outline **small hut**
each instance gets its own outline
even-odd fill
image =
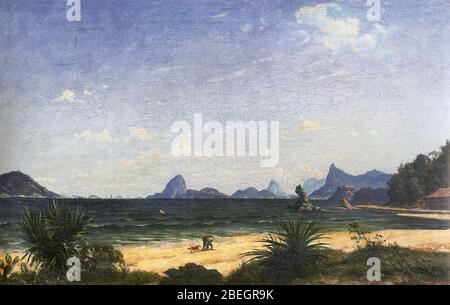
[[[450,209],[450,188],[441,188],[423,198],[426,208],[431,209],[441,210],[446,209]]]

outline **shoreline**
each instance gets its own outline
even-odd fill
[[[201,241],[188,241],[162,245],[158,246],[125,246],[117,248],[123,253],[126,262],[126,266],[132,270],[137,270],[137,269],[156,272],[162,275],[165,270],[172,268],[176,268],[190,262],[202,265],[209,269],[216,269],[223,274],[227,275],[244,261],[240,255],[245,252],[251,250],[261,247],[263,245],[259,242],[266,234],[249,234],[238,236],[217,238],[214,244],[214,250],[210,251],[202,251],[190,253],[187,247],[201,244]],[[376,231],[370,234],[382,234],[387,243],[395,243],[403,247],[408,247],[415,249],[436,252],[450,252],[450,243],[445,242],[450,240],[450,229],[442,230],[413,230],[391,229]],[[349,232],[331,232],[325,234],[330,248],[347,252],[355,250],[355,243],[350,237]]]

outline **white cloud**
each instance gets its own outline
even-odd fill
[[[55,101],[67,101],[71,102],[75,101],[75,94],[72,90],[68,89],[65,89],[60,96],[55,99]]]
[[[384,28],[377,23],[369,33],[360,33],[360,23],[359,19],[352,17],[340,18],[330,17],[329,13],[330,11],[339,12],[343,10],[337,3],[325,3],[314,6],[305,6],[300,8],[295,14],[298,23],[312,26],[317,29],[320,33],[316,39],[325,45],[329,49],[336,50],[343,47],[349,47],[356,52],[372,48],[375,46],[377,37],[385,33]]]
[[[87,141],[104,142],[112,142],[113,140],[108,130],[103,130],[103,131],[96,133],[89,130],[85,130],[80,134],[75,134],[75,138],[82,139],[83,139]]]
[[[253,28],[253,26],[249,23],[245,23],[246,24],[242,24],[240,27],[241,32],[246,33],[250,32]]]
[[[84,91],[84,95],[88,96],[92,96],[94,94],[90,91],[86,90]]]
[[[304,120],[299,124],[298,129],[301,131],[311,132],[315,132],[319,131],[323,129],[323,126],[319,123],[314,121],[308,120]]]
[[[213,19],[220,19],[225,17],[229,14],[227,12],[223,12],[221,13],[210,17]]]
[[[138,140],[144,141],[148,141],[152,139],[151,135],[146,129],[142,128],[135,127],[131,127],[128,129],[128,133],[134,138]]]

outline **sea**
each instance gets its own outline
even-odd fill
[[[326,201],[312,201],[314,205],[319,206],[325,211],[301,214],[288,206],[293,200],[273,199],[125,199],[58,199],[56,203],[74,209],[80,206],[83,212],[93,218],[87,229],[87,238],[92,241],[109,242],[116,246],[157,245],[189,240],[200,240],[203,235],[211,234],[217,237],[235,236],[253,233],[276,232],[279,228],[279,219],[301,219],[305,221],[315,220],[327,231],[348,231],[349,224],[356,221],[366,230],[390,229],[447,229],[450,225],[449,221],[399,216],[398,212],[367,209],[346,210]],[[22,215],[27,209],[32,213],[43,213],[52,203],[52,199],[9,198],[0,200],[0,250],[17,251],[25,249],[28,245],[24,242],[21,224]]]

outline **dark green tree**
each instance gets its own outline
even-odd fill
[[[433,192],[439,188],[449,187],[449,167],[450,145],[450,141],[447,140],[445,145],[441,147],[440,152],[433,152],[428,155],[420,154],[412,162],[400,165],[397,172],[393,176],[388,183],[389,188],[388,193],[391,202],[404,205],[417,203],[420,198]]]
[[[40,214],[33,214],[26,210],[22,216],[22,228],[25,240],[30,246],[26,251],[25,258],[30,265],[38,267],[40,271],[45,272],[48,278],[57,279],[65,278],[67,259],[73,256],[79,257],[80,251],[85,243],[84,235],[87,224],[90,222],[91,218],[85,215],[78,206],[74,211],[65,206],[54,201],[52,205],[47,209],[45,215]]]

